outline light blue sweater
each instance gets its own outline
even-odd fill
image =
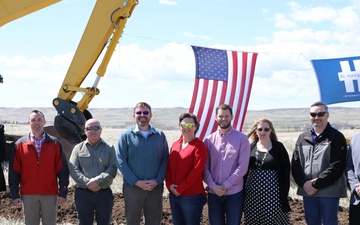
[[[116,150],[117,165],[123,176],[123,186],[132,186],[139,180],[155,180],[162,187],[165,176],[169,152],[168,144],[165,135],[162,131],[151,126],[147,138],[143,137],[136,124],[129,129],[121,133],[117,143]]]

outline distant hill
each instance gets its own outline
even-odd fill
[[[278,132],[283,131],[299,131],[309,126],[309,108],[283,108],[283,109],[249,110],[246,115],[243,130],[245,133],[251,128],[255,120],[264,117],[268,118],[273,122],[275,127]],[[118,128],[126,128],[134,124],[132,114],[133,108],[93,108],[89,110],[95,118],[99,119],[103,126]],[[339,129],[360,128],[360,108],[334,107],[329,107],[330,117],[329,122]],[[182,113],[188,111],[188,108],[174,107],[176,108],[153,108],[153,114],[152,123],[162,129],[166,130],[177,129],[178,125],[178,116]],[[30,112],[33,108],[8,108],[0,107],[0,120],[4,123],[26,123]],[[45,114],[46,119],[49,124],[53,124],[53,120],[57,113],[55,108],[48,107],[50,108],[37,108]]]

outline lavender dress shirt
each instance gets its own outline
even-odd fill
[[[207,160],[203,174],[203,179],[207,186],[206,190],[210,193],[214,193],[211,189],[216,185],[224,185],[227,189],[226,195],[234,194],[243,190],[243,176],[247,173],[250,155],[250,145],[247,136],[234,128],[230,128],[226,133],[222,133],[218,130],[207,137],[204,142],[208,150],[208,155]]]

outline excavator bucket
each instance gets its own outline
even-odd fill
[[[44,128],[45,132],[52,136],[56,137],[60,142],[62,146],[62,148],[64,152],[67,159],[68,160],[69,160],[73,147],[78,143],[71,143],[67,141],[67,140],[60,136],[58,132],[57,131],[54,126],[47,126],[45,127]]]
[[[58,114],[55,118],[54,122],[54,126],[58,134],[66,140],[71,144],[74,145],[81,142],[82,141],[86,138],[84,134],[83,128],[78,127],[78,126],[64,117]]]
[[[63,138],[72,145],[75,145],[86,139],[86,136],[84,131],[86,120],[92,118],[91,113],[86,109],[82,112],[77,108],[75,102],[68,102],[64,100],[59,98],[55,98],[53,102],[54,106],[58,112],[58,114],[55,118],[54,122],[54,126],[59,136]]]

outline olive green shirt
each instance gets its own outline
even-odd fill
[[[101,139],[95,146],[91,144],[86,140],[76,145],[73,150],[70,157],[69,161],[69,165],[70,175],[76,183],[76,187],[86,189],[86,185],[92,177],[96,179],[102,189],[109,188],[111,184],[117,173],[117,169],[115,151],[113,146],[109,146],[106,142]]]

